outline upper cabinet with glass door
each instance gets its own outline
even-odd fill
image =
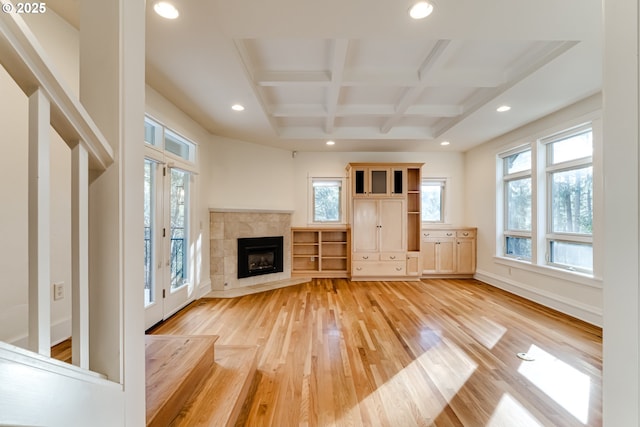
[[[347,172],[352,181],[352,197],[403,197],[406,193],[406,167],[401,165],[383,164],[350,163],[347,168]]]

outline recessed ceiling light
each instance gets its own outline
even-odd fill
[[[154,11],[159,15],[164,18],[169,19],[176,19],[179,15],[179,13],[175,6],[171,3],[166,1],[159,1],[154,4]]]
[[[331,140],[330,140],[326,142],[326,145],[333,146],[331,145],[335,145],[335,141]]]
[[[231,108],[235,111],[244,111],[245,107],[243,105],[239,104],[234,104]]]
[[[427,1],[419,1],[412,6],[409,11],[410,17],[414,19],[424,19],[432,13],[434,8],[433,4]]]
[[[439,144],[442,146],[446,146],[450,145],[450,142],[448,141],[443,141]]]
[[[506,105],[502,105],[495,110],[498,112],[505,112],[510,110],[511,108],[510,106]]]

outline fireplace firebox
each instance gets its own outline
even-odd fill
[[[237,270],[238,274],[238,278],[243,278],[260,275],[274,273],[283,272],[283,236],[276,236],[272,237],[244,238],[238,238],[238,266]]]

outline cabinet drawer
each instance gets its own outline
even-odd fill
[[[382,252],[384,253],[380,253],[380,258],[378,258],[382,261],[394,261],[405,260],[406,258],[406,253],[402,252],[386,252],[388,253]]]
[[[456,235],[458,236],[456,237],[470,238],[474,238],[476,235],[476,231],[474,230],[458,230]]]
[[[398,261],[384,261],[386,262],[378,261],[371,262],[363,261],[353,261],[352,266],[352,276],[402,276],[406,275],[406,260],[402,260]]]
[[[380,259],[378,253],[353,253],[352,258],[355,261],[377,261]]]
[[[456,231],[454,230],[422,230],[421,234],[423,239],[436,238],[451,237],[455,237],[456,235]]]

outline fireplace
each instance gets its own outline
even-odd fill
[[[238,258],[237,278],[243,278],[266,274],[283,272],[283,236],[276,236],[274,237],[242,238],[238,238]]]

